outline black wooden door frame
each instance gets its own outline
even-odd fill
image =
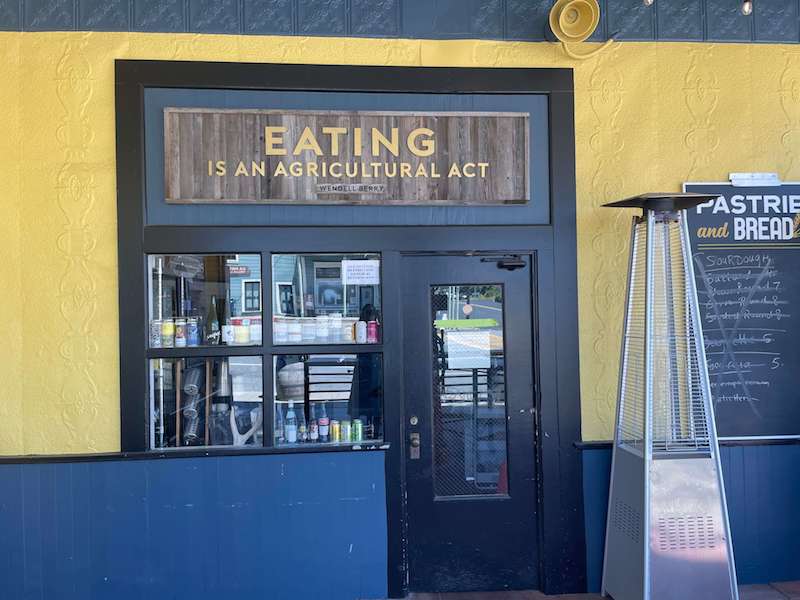
[[[430,489],[420,489],[419,483],[415,486],[408,472],[409,467],[421,472],[434,472],[432,449],[436,442],[430,379],[423,382],[418,378],[422,388],[417,388],[418,398],[426,398],[421,402],[413,402],[415,394],[403,389],[404,410],[403,427],[420,432],[421,437],[422,455],[419,463],[409,460],[409,447],[405,446],[401,458],[407,482],[406,491],[408,517],[405,522],[410,546],[415,538],[429,528],[446,530],[451,523],[438,522],[452,517],[439,513],[426,524],[413,524],[428,511],[435,514],[438,508],[446,513],[453,509],[467,511],[485,509],[487,518],[479,524],[469,516],[470,530],[490,526],[492,511],[499,509],[505,520],[511,511],[518,511],[528,505],[523,502],[531,501],[528,516],[535,525],[534,534],[538,534],[540,527],[537,511],[539,503],[538,475],[540,470],[538,441],[535,429],[536,417],[540,403],[540,390],[551,390],[554,377],[550,371],[545,373],[546,382],[542,382],[538,364],[553,362],[539,357],[537,322],[541,314],[538,305],[537,291],[552,273],[548,267],[552,257],[547,257],[544,272],[538,268],[537,253],[529,250],[516,250],[508,247],[500,252],[440,253],[411,253],[403,255],[403,260],[413,261],[417,258],[434,259],[445,264],[405,265],[401,276],[406,284],[423,286],[422,295],[410,294],[425,306],[415,305],[424,314],[431,315],[430,285],[483,285],[493,282],[503,285],[502,321],[504,361],[504,388],[507,418],[505,446],[508,465],[508,483],[512,492],[506,498],[501,495],[431,498],[427,494],[435,495],[433,477],[425,475],[426,485],[430,483]],[[418,318],[409,323],[406,317],[416,310],[406,293],[403,304],[403,369],[406,374],[404,386],[415,386],[407,374],[408,370],[430,347],[430,329],[433,323]],[[539,562],[532,562],[529,575],[515,571],[516,581],[496,580],[491,589],[522,589],[519,582],[534,573],[538,581],[542,575]],[[500,269],[496,261],[503,255],[521,256],[527,264],[521,270],[507,271]],[[416,345],[410,352],[407,344],[414,342],[407,337],[410,328],[418,328],[423,322],[429,334],[421,343],[428,349]],[[415,575],[413,568],[415,549],[409,547],[409,588],[417,578],[416,591],[428,592],[433,590],[420,586],[419,575]],[[529,336],[530,354],[517,354],[513,348],[513,342]],[[515,413],[523,408],[518,401],[522,396],[529,400],[535,413],[520,417]],[[431,586],[440,585],[445,572],[453,568],[448,567],[427,578]],[[540,559],[542,550],[538,538],[524,542],[534,547],[536,560]],[[419,427],[410,427],[409,421],[411,415],[420,415]],[[521,478],[530,474],[533,479],[528,488],[523,490]],[[517,295],[524,293],[528,298],[514,300],[515,294],[510,293],[515,283]],[[504,553],[508,555],[510,544],[503,544],[504,538],[498,538]],[[522,384],[526,376],[530,377],[530,393]],[[426,266],[438,274],[434,277],[422,272]],[[528,304],[525,311],[519,310],[518,304]],[[425,363],[430,364],[433,358],[427,354]],[[459,586],[469,577],[459,577]],[[477,264],[465,263],[464,259],[474,260]],[[412,514],[415,500],[418,514]],[[524,278],[526,284],[520,285],[518,278]],[[520,515],[514,512],[513,520],[520,519]],[[472,275],[464,275],[464,266]],[[548,346],[544,351],[549,352],[553,349]],[[441,267],[447,274],[442,276]]]
[[[554,288],[547,296],[553,306],[553,320],[540,343],[555,343],[556,391],[541,396],[538,425],[539,455],[540,580],[544,591],[551,593],[586,591],[586,574],[581,465],[575,442],[580,441],[580,406],[578,377],[577,280],[574,114],[573,70],[569,69],[382,67],[262,64],[118,60],[116,66],[117,177],[119,301],[120,315],[121,445],[123,452],[146,450],[145,353],[146,334],[144,252],[200,252],[256,250],[267,256],[263,236],[268,233],[276,249],[296,247],[309,252],[326,248],[336,252],[393,249],[384,255],[384,269],[398,269],[401,251],[500,251],[516,247],[552,257]],[[548,96],[550,203],[550,225],[521,226],[413,227],[331,227],[320,237],[320,228],[174,227],[145,225],[144,91],[146,87],[318,91],[510,94],[540,94]],[[386,438],[393,443],[386,455],[388,558],[388,581],[390,597],[402,597],[406,590],[403,515],[402,408],[386,406]],[[388,313],[391,296],[397,297],[396,283],[386,282],[383,291]],[[402,386],[399,375],[386,372],[385,387]],[[400,339],[399,320],[396,332],[387,327],[384,335]],[[265,301],[271,301],[268,286],[264,286]]]

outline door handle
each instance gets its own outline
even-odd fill
[[[421,443],[420,438],[420,434],[416,432],[409,434],[409,459],[414,460],[420,459],[420,449]]]

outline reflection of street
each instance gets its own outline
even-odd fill
[[[469,317],[471,319],[492,318],[502,322],[502,302],[498,302],[487,298],[481,298],[477,303],[473,302],[469,303],[473,310]],[[464,315],[463,308],[467,303],[462,300],[459,304],[458,318],[463,318]]]
[[[456,315],[450,315],[449,318],[456,320],[469,320],[492,319],[498,326],[490,328],[490,349],[493,351],[502,351],[503,347],[503,306],[502,301],[498,301],[487,298],[482,298],[477,302],[470,302],[468,303],[464,300],[459,300]],[[480,349],[484,347],[478,343],[470,342],[466,337],[459,341],[461,345]],[[463,308],[468,305],[472,308],[467,317]],[[484,327],[476,331],[487,331]]]

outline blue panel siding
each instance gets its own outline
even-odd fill
[[[243,33],[250,34],[266,34],[289,35],[294,31],[293,4],[292,0],[243,0],[243,14],[244,28]]]
[[[344,35],[348,30],[348,18],[345,0],[305,0],[298,3],[298,33],[304,35]]]
[[[29,0],[24,3],[24,30],[41,31],[71,30],[76,28],[75,13],[75,8],[73,0]]]
[[[393,37],[400,34],[400,0],[351,0],[351,34],[358,36],[376,36]]]
[[[706,12],[707,28],[705,38],[710,41],[748,41],[753,39],[753,22],[754,16],[744,17],[740,14],[741,0],[706,0]]]
[[[650,7],[644,5],[641,0],[613,0],[608,3],[608,27],[609,35],[621,40],[629,40],[644,41],[654,39],[656,10],[654,5]]]
[[[798,3],[794,0],[771,0],[762,3],[755,19],[755,34],[757,39],[766,41],[785,42],[798,42]]]
[[[720,453],[729,512],[737,573],[740,584],[755,584],[800,579],[800,521],[798,517],[797,500],[800,495],[800,445],[723,446]],[[584,511],[585,515],[588,589],[592,592],[600,592],[611,461],[611,448],[583,450]]]
[[[22,29],[22,5],[20,0],[0,0],[0,31],[16,31]]]
[[[96,30],[307,35],[421,38],[437,39],[464,38],[542,41],[546,39],[547,17],[553,0],[0,0],[0,30]],[[740,15],[741,0],[657,0],[652,7],[644,7],[641,0],[601,0],[601,22],[591,40],[601,41],[616,33],[620,40],[792,42],[800,42],[800,0],[768,0],[755,2],[753,16]]]
[[[241,32],[240,21],[240,5],[239,0],[189,0],[189,30],[204,33],[237,33]]]
[[[134,0],[134,30],[146,32],[181,32],[186,31],[187,18],[183,0]]]
[[[382,452],[127,460],[73,463],[0,465],[0,598],[18,600],[114,600],[254,598],[328,600],[386,597],[386,530],[384,459]]]
[[[83,30],[106,31],[124,31],[129,29],[130,23],[131,0],[79,0],[78,7],[78,29]]]
[[[690,41],[699,41],[703,39],[703,4],[701,0],[689,0],[682,2],[656,2],[657,28],[657,37],[661,40]]]

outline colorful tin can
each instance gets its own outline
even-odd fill
[[[330,441],[330,422],[328,417],[321,417],[318,422],[319,436],[319,442],[326,443]]]
[[[163,319],[161,326],[161,346],[165,348],[171,348],[174,346],[175,330],[175,323],[173,319]]]
[[[362,344],[367,343],[367,323],[363,321],[357,321],[354,326],[355,330],[355,340],[357,344]]]
[[[176,347],[187,347],[187,322],[185,318],[176,318],[175,321],[175,325],[174,336],[175,334],[174,345]]]
[[[330,440],[332,443],[341,442],[342,438],[341,423],[337,420],[331,420],[330,425]]]
[[[235,318],[232,319],[234,334],[234,343],[242,345],[248,344],[251,342],[250,335],[250,320],[247,318]]]
[[[374,343],[378,343],[378,325],[377,321],[369,321],[367,324],[367,329],[366,333],[367,343],[373,344]]]
[[[149,348],[160,348],[162,345],[161,335],[162,325],[162,319],[150,320],[149,337]]]
[[[260,344],[262,341],[262,333],[261,318],[251,318],[249,324],[249,329],[250,341],[255,344]]]
[[[187,346],[194,347],[199,346],[200,339],[199,328],[199,321],[196,317],[187,319],[186,332],[186,336]]]
[[[341,420],[341,440],[345,442],[351,441],[352,431],[352,426],[350,420]]]
[[[359,442],[363,441],[363,424],[361,419],[358,418],[353,420],[352,424],[351,441],[355,442]]]

